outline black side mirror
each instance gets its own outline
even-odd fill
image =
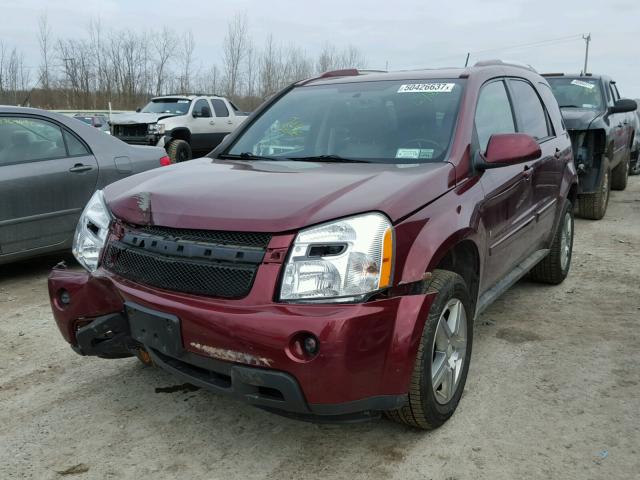
[[[618,113],[623,113],[636,111],[638,107],[636,100],[626,99],[620,99],[616,101],[612,107],[609,107],[609,114]]]
[[[137,107],[135,111],[137,112],[135,113],[140,113],[141,111],[141,107]]]
[[[200,112],[198,112],[194,110],[192,113],[192,117],[195,118],[199,118],[201,116]]]

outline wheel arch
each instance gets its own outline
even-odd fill
[[[189,129],[187,128],[181,127],[183,128],[177,128],[172,130],[170,134],[170,139],[172,140],[176,139],[183,140],[190,144],[191,146],[191,133]]]

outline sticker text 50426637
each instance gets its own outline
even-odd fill
[[[397,93],[448,93],[452,92],[453,88],[455,87],[455,83],[423,83],[421,84],[404,84],[400,86]]]

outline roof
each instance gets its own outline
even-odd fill
[[[325,73],[319,76],[298,82],[297,86],[312,85],[326,85],[334,83],[350,83],[384,81],[421,80],[453,79],[458,78],[467,78],[479,72],[484,72],[494,70],[497,76],[506,74],[515,75],[524,72],[536,74],[535,70],[528,65],[505,62],[498,60],[477,62],[474,66],[461,68],[457,67],[395,71],[391,72],[358,70],[354,69],[341,70]]]
[[[555,78],[559,78],[563,77],[572,78],[598,79],[607,79],[611,78],[605,75],[589,73],[585,74],[579,73],[567,73],[557,72],[559,73],[553,72],[555,73],[541,73],[541,75],[548,78],[550,77]]]
[[[225,98],[221,96],[216,94],[166,94],[168,95],[163,95],[152,97],[151,101],[152,100],[167,98],[171,98],[184,99],[193,100],[200,97],[215,98]]]

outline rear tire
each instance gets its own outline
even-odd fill
[[[579,216],[587,219],[598,220],[604,217],[609,202],[611,183],[611,179],[608,159],[603,157],[602,162],[603,172],[595,193],[581,194],[578,197],[578,207],[577,211]]]
[[[628,153],[623,162],[622,162],[612,171],[611,178],[612,176],[611,185],[611,189],[622,191],[626,189],[628,181],[629,170],[630,164],[630,153]]]
[[[443,270],[434,270],[429,292],[436,291],[436,297],[428,315],[420,342],[409,387],[408,404],[399,409],[386,412],[387,416],[394,421],[425,430],[435,429],[443,424],[452,416],[458,405],[464,389],[471,356],[473,333],[473,317],[472,304],[467,285],[458,274]]]
[[[192,158],[192,151],[190,146],[188,142],[179,139],[175,139],[170,142],[166,149],[168,154],[170,158],[173,163],[177,163],[189,160]]]
[[[529,273],[529,278],[535,281],[556,285],[561,283],[568,275],[571,263],[574,234],[574,224],[572,203],[568,201],[563,211],[560,222],[548,255],[534,267]]]

